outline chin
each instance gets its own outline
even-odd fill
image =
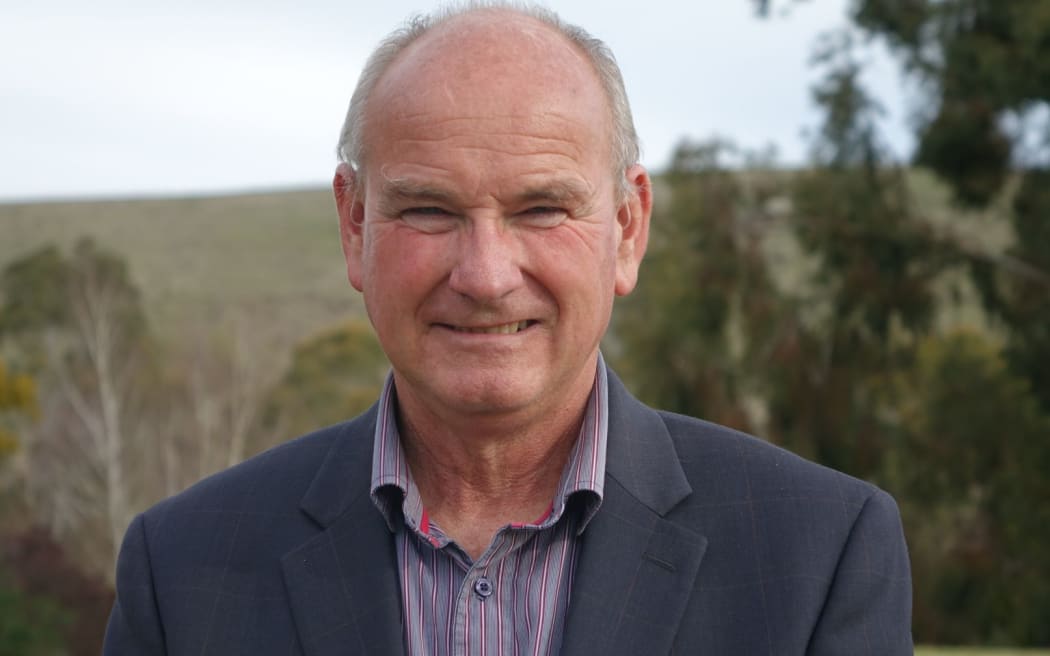
[[[505,376],[503,381],[493,381],[477,380],[447,388],[442,396],[446,399],[448,406],[470,414],[489,414],[512,413],[532,405],[538,396],[537,391],[528,385],[510,383]]]

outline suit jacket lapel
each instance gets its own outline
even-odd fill
[[[371,411],[352,422],[337,439],[301,503],[302,509],[316,521],[323,531],[283,557],[282,566],[300,641],[307,656],[332,656],[348,654],[394,655],[403,653],[400,592],[393,536],[382,516],[372,503],[369,494],[375,407]]]
[[[611,371],[609,375],[609,434],[606,482],[602,506],[583,534],[563,641],[562,654],[657,654],[669,652],[694,584],[707,543],[706,538],[663,517],[691,492],[667,429],[657,413],[633,399]]]

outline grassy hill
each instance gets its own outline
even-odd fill
[[[334,204],[328,190],[306,190],[232,196],[104,201],[87,201],[0,205],[0,266],[53,242],[66,250],[82,236],[92,237],[100,247],[115,251],[127,259],[132,277],[141,290],[155,331],[163,337],[201,326],[218,328],[236,322],[261,343],[284,347],[344,316],[360,314],[364,308],[359,295],[346,283]]]

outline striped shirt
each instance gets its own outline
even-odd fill
[[[605,365],[599,353],[594,385],[588,400],[582,425],[548,512],[531,524],[509,524],[498,531],[484,553],[475,562],[429,518],[406,462],[396,423],[396,391],[390,375],[382,392],[374,442],[371,495],[395,536],[401,588],[404,638],[407,656],[554,656],[559,652],[575,567],[578,539],[601,503],[605,472],[608,402]]]

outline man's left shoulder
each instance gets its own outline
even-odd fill
[[[845,508],[851,516],[870,502],[888,506],[894,514],[897,509],[892,498],[873,484],[806,459],[786,449],[754,436],[723,426],[699,419],[664,411],[656,411],[670,434],[683,469],[693,489],[708,503],[723,501],[730,503],[737,501],[805,505],[810,502],[819,506],[834,504]]]

